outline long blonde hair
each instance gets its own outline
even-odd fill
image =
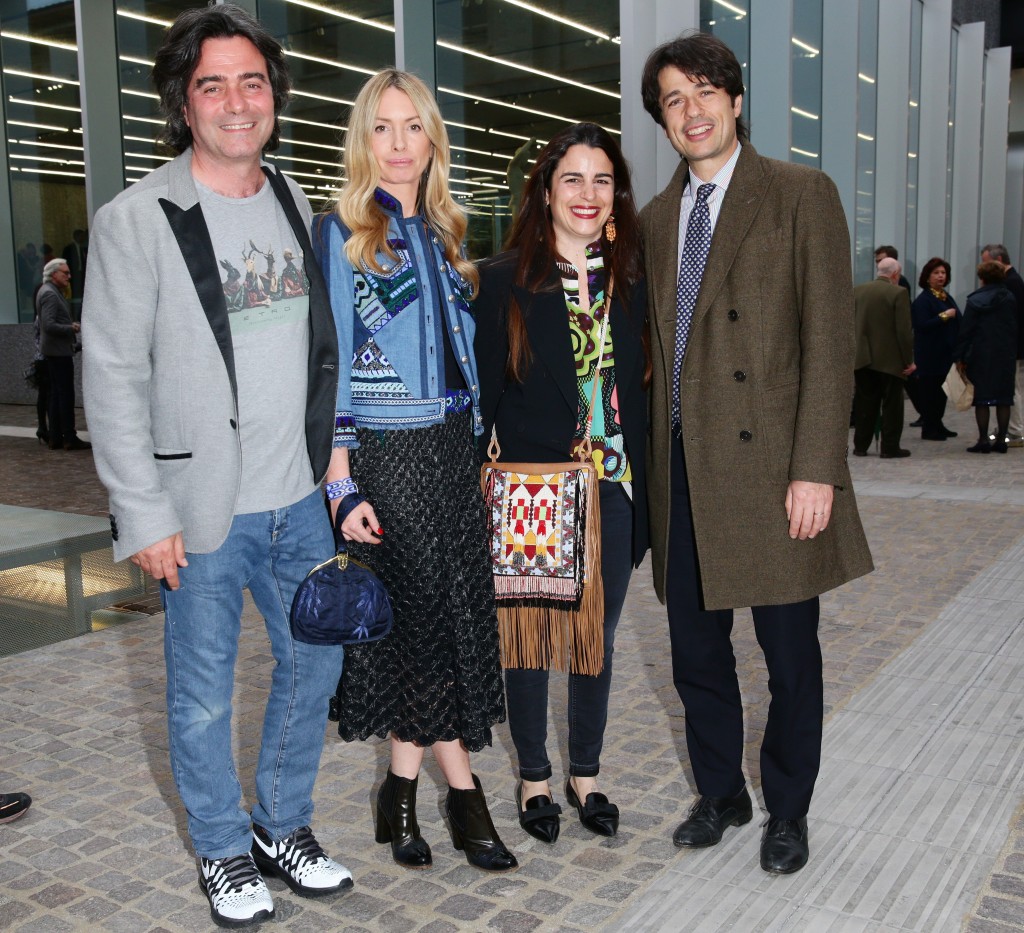
[[[374,191],[380,181],[380,170],[371,147],[371,137],[382,95],[390,88],[396,88],[408,96],[433,147],[433,154],[420,186],[419,207],[432,231],[441,239],[446,259],[471,286],[473,295],[477,292],[479,276],[475,266],[462,256],[461,249],[468,225],[465,212],[453,199],[448,186],[450,159],[449,142],[437,103],[422,80],[410,73],[387,68],[369,79],[358,93],[350,115],[344,162],[347,180],[338,198],[336,209],[341,219],[353,233],[344,246],[347,259],[358,268],[364,266],[378,273],[386,272],[377,261],[377,253],[382,252],[396,261],[398,257],[388,243],[388,217],[374,201]]]

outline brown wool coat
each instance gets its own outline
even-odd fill
[[[855,344],[849,233],[835,186],[823,172],[760,157],[749,144],[744,144],[718,218],[697,301],[681,378],[681,411],[692,508],[705,608],[714,609],[795,602],[818,595],[874,569],[858,513],[846,459]],[[675,327],[679,204],[689,168],[683,160],[670,183],[641,213],[645,244],[652,344],[651,441],[648,469],[652,559],[656,592],[664,602],[670,512],[671,381]],[[836,488],[830,527],[811,541],[790,539],[784,501],[791,479],[827,483]]]

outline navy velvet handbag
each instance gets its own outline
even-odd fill
[[[336,555],[310,571],[298,588],[292,606],[290,620],[292,635],[296,641],[313,645],[349,645],[369,643],[382,639],[391,631],[393,620],[391,602],[385,587],[369,568],[349,557],[344,539],[339,528],[335,527]]]

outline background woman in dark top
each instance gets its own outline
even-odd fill
[[[1014,399],[1017,338],[1017,307],[1013,295],[1003,284],[1005,269],[1000,263],[990,261],[979,264],[976,272],[983,286],[968,296],[962,325],[954,354],[958,370],[974,385],[974,402],[979,439],[968,451],[976,453],[1007,452],[1006,439],[1011,407]],[[989,442],[989,408],[996,406],[997,422],[996,439],[994,443]]]
[[[482,264],[480,294],[474,305],[477,317],[476,339],[485,443],[494,424],[505,462],[566,461],[581,443],[595,372],[601,323],[608,312],[605,299],[612,274],[615,283],[591,435],[599,479],[604,597],[604,668],[598,676],[569,674],[569,776],[565,794],[586,828],[603,835],[615,835],[619,811],[596,787],[606,721],[615,631],[631,573],[648,548],[644,463],[646,424],[644,326],[646,304],[638,223],[627,166],[613,137],[597,125],[582,122],[559,133],[540,152],[525,189],[523,202],[508,241],[512,249]],[[548,781],[552,772],[546,749],[548,670],[506,669],[508,715],[522,782],[515,792],[522,827],[536,838],[553,843],[558,836],[560,807],[553,803]]]
[[[957,435],[945,427],[942,421],[947,401],[942,385],[953,362],[952,353],[959,329],[960,313],[955,301],[946,290],[950,282],[950,264],[945,260],[935,256],[925,264],[918,280],[922,291],[912,304],[911,313],[914,332],[914,361],[919,382],[922,429],[922,439],[942,442]]]

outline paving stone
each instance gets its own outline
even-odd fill
[[[503,933],[529,933],[539,928],[544,921],[539,917],[521,911],[503,910],[489,920],[488,927]]]
[[[69,905],[68,912],[78,917],[84,921],[95,922],[99,921],[121,909],[120,905],[98,896],[92,896]]]
[[[15,901],[8,901],[5,903],[0,903],[0,929],[9,930],[14,928],[17,923],[23,920],[33,913],[33,907],[26,903]]]
[[[63,906],[80,897],[86,893],[83,889],[61,883],[55,883],[30,897],[43,907],[52,908]]]
[[[475,921],[489,911],[493,909],[493,905],[488,901],[465,894],[456,894],[442,901],[436,908],[438,912],[452,917],[461,921]]]
[[[537,914],[548,916],[561,912],[572,900],[567,894],[545,889],[541,889],[532,894],[522,903],[527,910]]]
[[[75,933],[75,927],[70,923],[60,918],[48,915],[31,919],[17,928],[18,933]]]

